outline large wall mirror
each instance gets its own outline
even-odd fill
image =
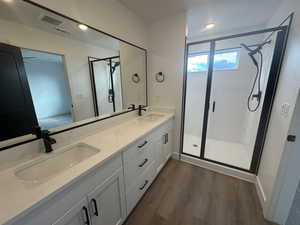
[[[113,37],[65,16],[38,6],[26,1],[18,1],[9,2],[0,1],[0,25],[1,29],[0,42],[0,98],[1,106],[0,119],[1,125],[0,132],[0,150],[6,149],[10,144],[34,138],[35,131],[40,129],[52,132],[58,132],[76,125],[110,117],[134,109],[133,105],[147,105],[147,85],[146,50],[137,46]]]

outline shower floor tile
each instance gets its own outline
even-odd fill
[[[207,139],[206,147],[205,152],[205,158],[216,161],[224,163],[249,170],[250,166],[252,157],[252,150],[246,145],[239,143],[229,142],[213,139]],[[183,152],[192,155],[200,157],[201,138],[191,135],[184,135],[184,141]]]

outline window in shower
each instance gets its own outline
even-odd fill
[[[226,49],[222,50],[217,50],[214,56],[214,70],[227,70],[238,69],[239,63],[240,49]],[[188,60],[188,72],[203,72],[208,70],[208,62],[209,52],[199,52],[197,53],[193,53],[189,55]]]
[[[250,172],[256,172],[258,165],[268,121],[272,105],[272,99],[275,93],[276,84],[279,74],[281,55],[283,55],[286,30],[280,27],[269,30],[234,36],[234,37],[187,44],[188,54],[185,87],[184,121],[182,145],[182,153],[193,157]],[[241,42],[253,50],[262,44],[272,32],[271,43],[266,43],[260,50],[263,56],[262,62],[259,54],[254,54],[254,59],[249,54],[249,49],[242,47]],[[262,65],[260,69],[261,73],[260,83],[256,82],[257,67],[254,61]],[[249,110],[254,108],[258,105],[257,110],[253,111]],[[259,92],[261,97],[256,97]]]

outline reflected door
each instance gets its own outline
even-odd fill
[[[26,75],[20,48],[0,43],[0,95],[1,101],[0,105],[1,109],[0,114],[0,141],[1,141],[33,133],[38,124],[32,100],[28,82]]]
[[[92,74],[91,78],[93,81],[94,100],[95,106],[95,112],[96,116],[110,114],[117,112],[122,110],[122,92],[121,77],[120,60],[120,56],[108,58],[102,59],[91,59],[90,63]]]

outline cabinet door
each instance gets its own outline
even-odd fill
[[[30,91],[25,70],[22,56],[20,48],[13,46],[0,43],[0,99],[1,97],[0,106],[0,141],[1,141],[33,133],[38,124]]]
[[[90,219],[88,207],[88,203],[87,199],[84,199],[74,206],[65,214],[52,224],[53,225],[91,225],[91,221]]]
[[[172,130],[169,130],[164,134],[163,139],[163,144],[164,142],[163,148],[165,160],[165,163],[171,156],[173,151],[173,147],[172,142],[173,144],[172,136],[173,138],[172,132],[173,134]]]
[[[92,192],[88,195],[90,212],[92,223],[94,225],[120,225],[124,221],[126,216],[124,187],[124,183],[123,174],[122,170],[120,169],[109,178]]]
[[[155,160],[156,174],[158,174],[162,168],[164,164],[164,158],[165,160],[163,147],[164,143],[164,136],[158,136],[160,137],[154,140],[154,145],[153,145],[155,153]]]

